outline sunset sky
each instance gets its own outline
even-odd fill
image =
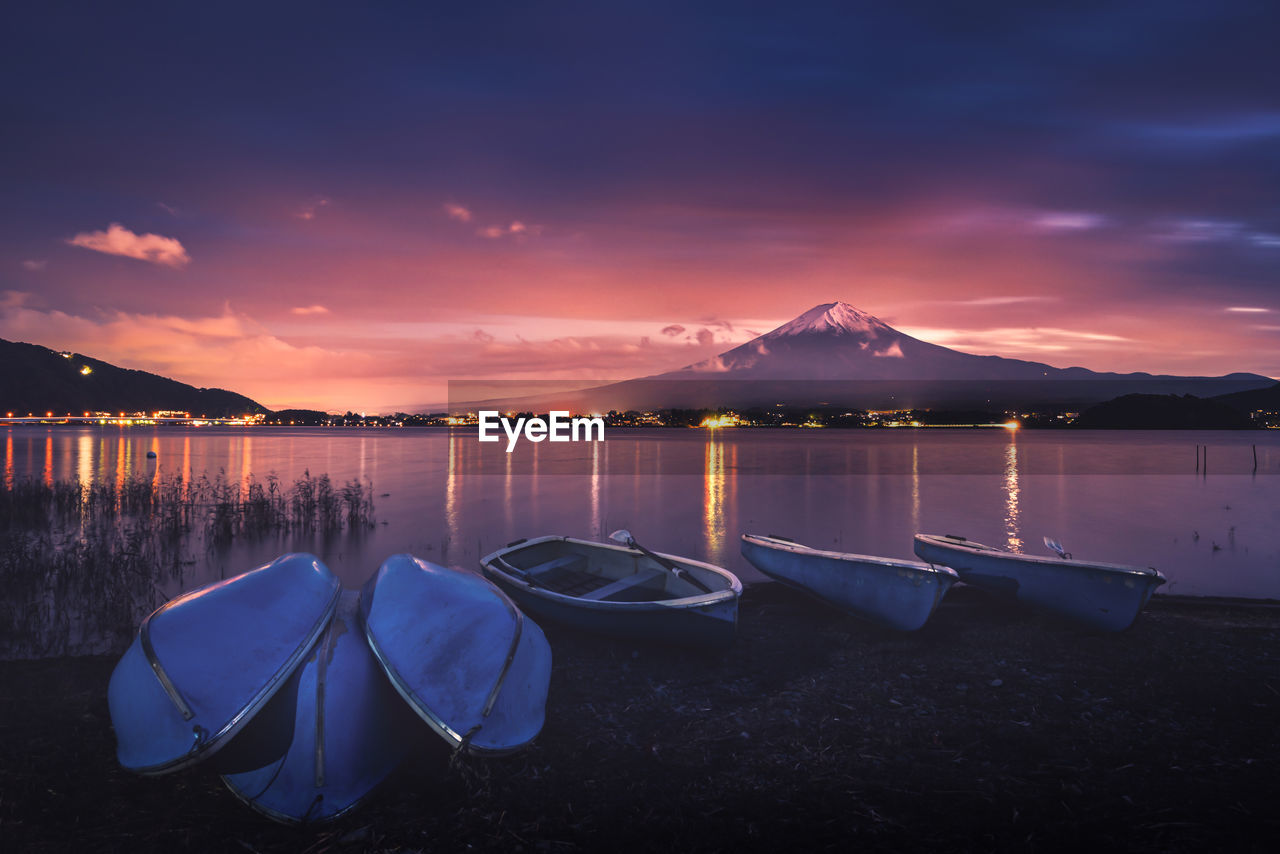
[[[334,4],[23,4],[7,10],[0,49],[4,130],[0,137],[0,335],[247,394],[270,407],[411,411],[444,399],[446,380],[478,377],[623,379],[677,368],[716,354],[824,302],[843,300],[914,336],[958,349],[1106,370],[1205,374],[1250,371],[1280,378],[1280,5],[1274,2],[852,3],[815,4],[645,3]]]

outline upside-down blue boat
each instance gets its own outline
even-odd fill
[[[551,649],[540,627],[525,616],[503,592],[478,575],[458,569],[445,568],[405,553],[388,558],[362,589],[360,603],[364,632],[369,646],[394,687],[415,712],[451,745],[485,755],[516,751],[530,743],[542,729],[551,668]]]
[[[268,817],[287,823],[317,823],[335,819],[361,804],[396,768],[405,755],[406,746],[427,729],[398,696],[372,654],[360,628],[357,591],[345,591],[329,627],[300,670],[293,738],[284,756],[257,769],[223,776],[224,782],[238,798]]]
[[[1164,576],[1155,569],[1070,559],[1069,555],[1045,557],[1012,553],[953,535],[915,535],[914,552],[923,560],[952,567],[957,571],[962,582],[998,594],[1013,596],[1020,602],[1108,631],[1122,631],[1131,625],[1156,588],[1166,582]]]
[[[912,561],[820,550],[774,535],[743,534],[741,549],[743,556],[754,566],[769,577],[810,594],[851,614],[896,630],[913,631],[923,626],[958,577],[954,570]]]
[[[289,553],[258,569],[177,596],[144,619],[131,645],[113,671],[108,692],[110,714],[116,734],[118,762],[128,770],[151,775],[175,772],[219,753],[219,766],[232,771],[257,767],[280,756],[290,741],[298,668],[329,623],[338,602],[341,582],[314,555]]]

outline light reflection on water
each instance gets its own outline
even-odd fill
[[[461,441],[456,431],[450,431],[448,438],[448,460],[445,491],[445,517],[449,539],[454,542],[460,540],[460,522],[458,512],[459,463],[458,458],[459,452],[458,446]]]
[[[1023,549],[1023,542],[1020,536],[1019,525],[1019,500],[1018,459],[1016,433],[1010,435],[1009,443],[1005,453],[1004,489],[1006,497],[1005,506],[1005,529],[1006,537],[1005,548],[1010,551],[1021,553]]]
[[[704,534],[708,558],[713,560],[722,559],[724,550],[725,530],[724,507],[724,445],[718,434],[718,430],[712,430],[705,443],[704,466],[704,495],[703,510]]]
[[[915,530],[919,530],[921,510],[919,455],[919,447],[917,443],[912,444],[911,491],[911,527]]]
[[[591,512],[590,530],[595,537],[601,537],[607,533],[602,531],[601,496],[602,475],[601,470],[601,443],[592,443],[590,446],[591,470],[590,490]],[[509,471],[512,464],[511,454],[508,454],[507,466]]]
[[[150,480],[186,475],[264,480],[273,472],[285,487],[305,472],[329,475],[336,486],[361,477],[372,485],[375,529],[332,536],[301,533],[234,542],[228,549],[193,548],[184,588],[243,572],[290,550],[315,552],[351,587],[357,587],[391,554],[407,551],[438,562],[474,568],[482,556],[514,539],[554,533],[596,539],[625,526],[650,548],[710,561],[739,573],[748,583],[761,578],[738,554],[738,535],[744,532],[777,533],[823,548],[911,559],[913,533],[952,533],[1037,554],[1040,534],[1055,536],[1078,557],[1157,567],[1171,580],[1163,592],[1280,598],[1280,476],[1195,473],[1193,445],[1214,444],[1215,473],[1237,457],[1251,464],[1251,445],[1256,444],[1262,472],[1280,471],[1280,434],[1118,432],[1088,435],[1041,431],[916,431],[616,430],[603,445],[522,444],[510,455],[500,448],[489,468],[471,430],[213,429],[21,426],[4,429],[5,483],[17,478],[119,482],[136,473]]]

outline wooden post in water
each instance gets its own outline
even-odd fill
[[[1200,446],[1198,443],[1195,447],[1196,461],[1196,465],[1195,470],[1197,474],[1200,470]]]
[[[1253,473],[1256,474],[1257,470],[1257,459],[1256,444],[1252,445],[1253,459]]]

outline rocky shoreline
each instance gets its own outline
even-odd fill
[[[455,758],[433,737],[406,748],[408,762],[368,803],[329,827],[297,829],[272,824],[239,803],[212,772],[200,769],[158,779],[139,778],[118,768],[105,697],[113,657],[0,662],[0,833],[8,850],[60,852],[84,845],[94,851],[612,851],[873,850],[1059,850],[1095,846],[1133,851],[1270,850],[1279,829],[1280,608],[1157,598],[1127,633],[1096,634],[956,588],[923,631],[906,636],[875,629],[772,582],[750,585],[742,601],[738,641],[726,653],[708,654],[607,640],[545,625],[555,658],[545,729],[530,751],[505,759]]]

